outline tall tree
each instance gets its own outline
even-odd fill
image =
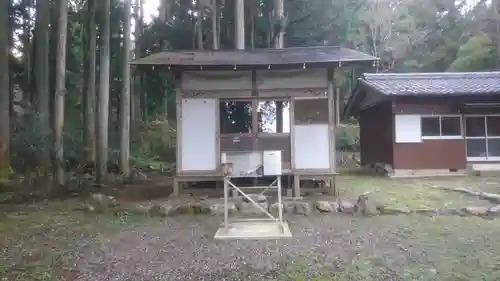
[[[84,54],[84,85],[83,89],[84,94],[83,99],[84,111],[83,109],[85,130],[84,132],[85,146],[85,163],[95,163],[96,159],[96,139],[95,134],[96,122],[95,118],[96,102],[96,53],[97,39],[96,22],[95,20],[96,16],[97,0],[88,0],[87,4],[86,21],[86,38]]]
[[[66,87],[66,48],[67,36],[68,14],[68,0],[58,0],[58,12],[59,10],[57,29],[58,27],[58,32],[56,56],[57,60],[56,66],[54,108],[54,155],[54,160],[56,165],[55,174],[56,181],[58,185],[64,185],[65,183],[64,155],[63,144],[63,137],[65,97]]]
[[[500,67],[500,0],[492,0],[492,4],[493,16],[495,23],[495,33],[494,37],[496,42],[497,53],[496,68]]]
[[[131,44],[130,36],[131,30],[131,7],[130,0],[125,0],[124,25],[123,46],[122,77],[122,88],[120,102],[120,165],[121,173],[127,176],[130,172],[130,167],[129,163],[130,153],[130,98],[131,100],[130,91],[130,72]]]
[[[284,4],[284,0],[274,0],[274,13],[275,23],[278,24],[278,28],[275,40],[274,48],[279,49],[284,48],[284,36],[285,28]],[[283,101],[276,101],[276,132],[283,133]]]
[[[235,18],[235,22],[234,26],[235,30],[235,49],[240,50],[244,50],[245,48],[245,14],[244,7],[245,9],[244,0],[235,0],[234,6],[235,12],[234,11]]]
[[[37,161],[45,165],[49,165],[50,146],[49,137],[51,136],[50,115],[49,73],[49,40],[50,2],[48,1],[36,1],[36,22],[35,31],[36,57],[35,66],[36,92],[35,106],[36,110],[35,119],[35,128],[40,135],[37,141],[36,149]]]
[[[195,25],[196,31],[196,45],[199,50],[203,50],[204,49],[203,44],[203,27],[204,7],[200,0],[196,1],[196,12],[197,10],[196,17],[196,21]]]
[[[134,9],[135,19],[135,28],[134,37],[135,41],[134,52],[135,59],[139,59],[142,54],[142,47],[143,23],[143,0],[136,0]],[[132,119],[136,125],[141,118],[142,114],[141,106],[142,88],[141,81],[142,83],[142,76],[140,70],[136,69],[134,79],[134,90],[132,102],[132,109],[133,107],[132,115]]]
[[[10,1],[2,0],[0,3],[0,178],[2,178],[10,175],[10,164],[9,160],[10,156],[9,149],[10,151],[10,98],[9,75],[9,41],[8,37],[9,31],[9,17],[8,13],[10,6]]]
[[[109,105],[110,70],[110,0],[102,0],[102,17],[100,37],[100,71],[99,92],[97,102],[97,117],[96,132],[97,140],[96,144],[97,150],[96,160],[97,172],[97,180],[102,181],[105,177],[107,173],[108,135]]]
[[[32,0],[22,0],[23,22],[23,31],[22,38],[23,52],[24,74],[24,78],[23,96],[23,100],[27,103],[31,101],[31,89],[32,91],[31,82],[31,36],[31,15],[30,13],[32,4]]]

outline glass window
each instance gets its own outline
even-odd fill
[[[421,121],[422,135],[423,136],[440,136],[440,126],[439,117],[422,117]]]
[[[467,117],[465,118],[466,136],[469,137],[484,137],[485,135],[485,121],[484,117]]]
[[[487,135],[490,136],[500,136],[500,116],[488,116],[486,120],[487,120]]]
[[[466,140],[467,152],[467,156],[470,157],[486,157],[486,139],[482,138],[478,139],[468,139]]]
[[[441,117],[441,135],[444,136],[461,136],[461,124],[460,117]]]
[[[488,156],[491,157],[500,157],[500,139],[496,138],[492,139],[489,139],[487,140],[488,144]]]
[[[225,134],[236,133],[252,133],[252,102],[240,101],[220,101],[220,127],[221,133]]]

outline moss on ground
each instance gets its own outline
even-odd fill
[[[4,183],[9,181],[10,177],[11,177],[13,172],[10,166],[1,166],[0,164],[0,184]]]
[[[446,207],[455,208],[459,208],[472,205],[492,205],[488,202],[471,196],[445,190],[437,188],[440,186],[463,187],[467,187],[471,182],[470,178],[427,179],[390,179],[382,177],[348,176],[340,176],[337,180],[337,185],[341,191],[341,196],[347,196],[354,197],[365,192],[370,192],[370,196],[379,202],[390,207],[401,208],[406,208],[411,210],[422,209],[437,209]],[[476,186],[478,180],[476,177]]]

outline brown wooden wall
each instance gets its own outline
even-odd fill
[[[363,165],[374,163],[393,164],[393,122],[392,105],[391,101],[386,101],[373,106],[361,112],[359,121],[360,129],[361,161]]]
[[[420,143],[394,143],[394,156],[393,169],[464,169],[466,166],[466,160],[465,139],[440,140],[436,140],[424,140]]]
[[[429,100],[418,103],[402,99],[404,100],[386,101],[366,109],[361,112],[359,122],[360,126],[361,160],[363,165],[375,163],[391,164],[394,169],[464,169],[466,165],[465,139],[439,140],[424,140],[420,143],[395,143],[394,122],[394,114],[459,114],[459,109],[454,103],[446,103],[441,101]]]
[[[449,140],[424,140],[420,143],[393,143],[393,169],[464,169],[466,166],[466,152],[464,139],[453,139]],[[393,113],[406,114],[459,114],[459,110],[457,106],[450,102],[445,102],[433,100],[423,101],[417,104],[412,102],[401,100],[396,100],[393,104]]]

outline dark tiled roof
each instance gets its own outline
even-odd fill
[[[417,73],[395,74],[364,74],[364,77],[359,79],[361,84],[372,88],[376,91],[386,95],[466,95],[489,94],[500,94],[500,72],[466,72],[462,73]]]
[[[354,50],[336,46],[321,46],[319,47],[299,47],[279,49],[258,49],[241,51],[237,50],[201,51],[191,51],[163,52],[154,54],[140,59],[131,63],[138,65],[152,65],[185,66],[197,67],[204,66],[225,66],[229,67],[238,66],[246,66],[251,67],[259,66],[276,65],[307,64],[334,63],[343,62],[347,64],[355,62],[373,62],[379,59],[370,55]]]

